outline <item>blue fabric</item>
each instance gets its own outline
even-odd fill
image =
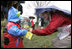
[[[17,36],[17,41],[16,46],[18,46],[19,42],[19,38]]]
[[[22,28],[21,27],[21,29],[22,29]]]
[[[21,30],[15,25],[11,27],[8,31],[9,34],[16,36],[22,36],[26,35],[27,31],[26,29],[21,29]]]
[[[20,20],[23,20],[24,18],[23,19],[22,15],[19,16]]]
[[[21,19],[17,16],[17,14],[18,10],[16,9],[12,6],[9,10],[8,13],[8,22],[11,21],[11,22],[15,22],[15,23]]]

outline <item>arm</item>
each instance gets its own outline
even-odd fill
[[[26,29],[21,29],[21,30],[15,25],[11,27],[8,31],[9,34],[16,36],[22,36],[26,35],[27,31]]]
[[[64,18],[63,17],[59,17],[59,18],[52,19],[48,26],[43,29],[40,30],[36,29],[31,32],[37,35],[47,35],[51,34],[55,31],[56,31],[58,27],[59,27],[63,24],[64,20]]]

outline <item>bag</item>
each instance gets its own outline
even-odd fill
[[[27,32],[27,35],[26,33],[25,38],[29,39],[30,41],[33,35],[31,32]]]
[[[58,29],[58,33],[59,32],[57,36],[60,40],[63,39],[68,36],[71,32],[71,24],[63,27],[59,27]]]

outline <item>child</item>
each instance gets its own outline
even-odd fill
[[[34,30],[34,22],[32,18],[31,21],[31,26]]]
[[[27,32],[27,31],[28,30],[24,29],[21,28],[19,22],[20,24],[20,18],[17,16],[21,16],[19,15],[21,14],[17,15],[18,11],[15,7],[16,5],[17,7],[17,3],[15,2],[9,1],[9,5],[8,8],[9,6],[8,17],[8,24],[7,24],[3,33],[4,40],[3,45],[4,43],[4,48],[23,48],[23,41],[22,43],[23,39],[22,41],[22,36],[25,36]],[[14,5],[14,3],[15,3],[15,4]],[[11,6],[11,7],[10,8],[10,6]]]

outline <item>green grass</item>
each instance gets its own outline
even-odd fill
[[[71,46],[66,47],[69,48],[71,48]]]
[[[52,39],[56,37],[57,32],[56,32],[51,35],[45,36],[41,36],[33,35],[32,39],[30,40],[29,40],[25,38],[24,39],[23,44],[24,42],[24,48],[46,48],[44,47],[49,48],[53,48],[52,41]]]

